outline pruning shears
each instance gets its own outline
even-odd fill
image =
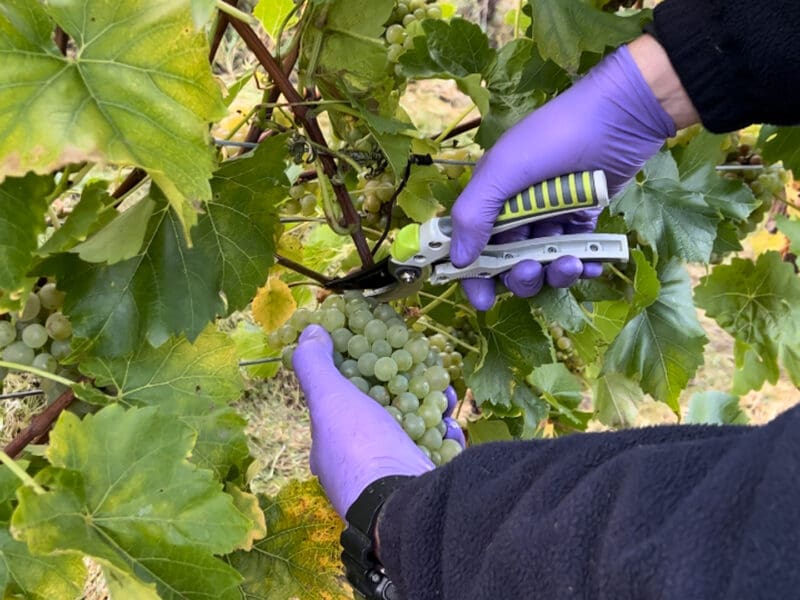
[[[570,234],[530,239],[512,243],[487,245],[474,263],[462,268],[454,266],[449,260],[452,226],[451,217],[437,217],[420,224],[408,225],[399,231],[391,247],[390,256],[371,267],[331,281],[325,286],[335,291],[360,290],[382,302],[415,294],[428,281],[433,284],[443,284],[466,278],[491,278],[510,269],[521,261],[530,260],[548,263],[562,256],[570,255],[595,262],[627,261],[629,256],[627,236],[617,234]],[[607,205],[609,201],[605,173],[599,170],[573,173],[541,182],[518,194],[506,202],[492,230],[494,234],[554,216]]]

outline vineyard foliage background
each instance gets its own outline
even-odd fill
[[[411,0],[403,5],[418,16],[390,34],[386,25],[404,23],[394,0],[263,0],[256,4],[202,0],[0,0],[0,318],[16,324],[30,292],[56,281],[74,336],[56,374],[0,360],[0,375],[21,368],[46,382],[50,405],[9,447],[0,472],[0,583],[5,595],[49,599],[80,597],[86,577],[86,556],[100,567],[113,598],[270,598],[347,596],[337,575],[337,522],[315,482],[293,483],[275,497],[252,494],[253,463],[243,418],[231,405],[242,393],[244,377],[273,375],[274,364],[240,370],[238,360],[280,356],[275,334],[297,306],[315,307],[319,283],[384,256],[396,227],[446,212],[470,176],[469,168],[430,164],[426,157],[475,160],[514,122],[559,93],[610,50],[638,35],[652,13],[605,0],[527,0],[508,16],[514,36],[501,45],[447,6]],[[525,300],[504,295],[486,314],[472,311],[457,288],[429,289],[396,305],[416,328],[440,333],[464,354],[463,378],[454,383],[479,409],[468,426],[472,443],[583,431],[591,419],[613,428],[632,424],[638,403],[648,396],[680,412],[678,398],[702,363],[707,336],[695,313],[699,306],[733,337],[736,371],[730,388],[700,395],[689,418],[737,421],[736,398],[786,373],[795,385],[800,381],[800,287],[793,262],[800,240],[794,209],[798,194],[783,168],[800,172],[799,130],[764,126],[721,137],[693,128],[670,141],[601,217],[597,231],[629,234],[631,262],[607,268],[603,277]],[[410,80],[450,79],[480,112],[480,121],[465,121],[467,113],[433,136],[399,103]],[[779,231],[774,248],[755,255],[741,252],[744,237],[765,226]],[[218,48],[243,43],[254,60],[228,70]],[[220,320],[248,309],[252,306],[263,326]],[[764,162],[764,170],[720,173],[716,165]],[[244,109],[237,95],[256,85],[263,101]],[[685,264],[709,265],[694,290]],[[244,149],[219,142],[219,138],[246,143]]]

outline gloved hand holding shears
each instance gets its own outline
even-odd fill
[[[588,74],[556,99],[536,110],[504,134],[478,164],[468,185],[452,208],[452,238],[450,258],[454,266],[463,267],[475,261],[490,239],[492,228],[506,201],[529,186],[557,176],[580,171],[602,170],[606,175],[610,196],[619,191],[676,131],[674,121],[664,110],[640,71],[628,47],[622,47],[605,59]],[[569,287],[580,278],[600,275],[600,264],[585,263],[571,256],[562,256],[546,266],[531,260],[522,261],[501,276],[506,287],[518,296],[528,297],[536,295],[545,283],[555,287]],[[491,243],[502,243],[543,236],[592,232],[600,209],[567,214],[521,227],[495,236]],[[493,304],[495,295],[494,281],[490,279],[469,279],[463,281],[465,292],[476,309],[486,310]]]

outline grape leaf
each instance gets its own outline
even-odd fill
[[[4,56],[4,82],[0,87],[0,103],[4,108],[0,122],[0,178],[24,174],[31,169],[41,174],[71,163],[108,161],[135,165],[145,169],[165,192],[186,231],[198,218],[193,203],[212,197],[208,181],[215,166],[206,124],[226,114],[219,90],[212,77],[207,58],[208,46],[205,34],[194,30],[188,2],[173,0],[122,0],[113,3],[73,0],[45,4],[23,0],[8,0],[0,17],[0,49]],[[75,54],[65,58],[51,40],[54,24],[59,25],[76,45]]]
[[[45,231],[45,215],[47,208],[46,196],[52,192],[54,185],[52,177],[31,174],[20,178],[8,178],[0,184],[0,313],[21,308],[20,298],[26,298],[34,280],[27,276],[33,264],[32,256],[37,247],[38,241],[37,237]]]
[[[113,359],[91,356],[80,362],[80,370],[100,388],[110,387],[116,394],[105,399],[136,406],[158,406],[163,413],[177,416],[198,435],[192,454],[192,461],[199,466],[214,471],[220,480],[242,480],[251,461],[245,431],[246,421],[226,406],[240,397],[243,385],[237,364],[238,359],[235,345],[229,337],[210,326],[192,344],[184,339],[171,339],[156,350],[145,343],[134,354]],[[93,402],[93,397],[86,397],[86,401]]]
[[[644,392],[669,405],[675,413],[679,414],[678,396],[703,361],[703,348],[707,340],[703,329],[698,321],[691,295],[691,286],[687,272],[679,260],[673,259],[663,267],[659,274],[661,289],[657,300],[628,322],[608,349],[602,374],[621,373],[638,382]]]
[[[479,362],[466,379],[479,406],[485,402],[498,406],[509,408],[515,405],[514,399],[520,392],[517,388],[525,386],[524,377],[533,369],[534,365],[550,361],[550,345],[538,321],[533,317],[530,304],[526,299],[510,298],[499,302],[483,317],[479,332],[485,341]]]
[[[106,263],[110,265],[135,257],[140,251],[146,235],[148,223],[156,206],[155,200],[145,197],[122,213],[88,239],[73,246],[69,251],[78,254],[82,260],[92,263]]]
[[[277,43],[276,37],[280,29],[281,25],[295,6],[294,0],[259,0],[253,10],[253,15],[260,21],[268,35]]]
[[[77,598],[81,595],[87,572],[80,557],[59,555],[45,556],[33,556],[24,543],[13,539],[7,529],[13,508],[16,503],[15,493],[22,483],[5,465],[0,470],[0,498],[2,502],[2,509],[0,513],[0,593],[5,598],[23,597],[30,600],[51,600],[55,598]],[[16,461],[19,466],[26,468],[25,461]]]
[[[191,0],[191,13],[195,29],[200,30],[206,26],[213,16],[216,9],[216,0]]]
[[[587,319],[575,297],[568,288],[555,288],[545,285],[542,290],[531,299],[532,305],[541,309],[543,317],[548,323],[555,322],[568,331],[579,331],[586,323]]]
[[[254,551],[234,553],[228,557],[229,563],[245,577],[240,589],[245,598],[296,598],[300,600],[327,600],[352,598],[352,591],[342,583],[339,538],[342,528],[342,522],[330,506],[317,480],[313,479],[305,482],[292,481],[274,497],[260,496],[260,502],[266,518],[267,536],[254,544]]]
[[[637,383],[618,373],[609,373],[596,379],[593,384],[594,404],[595,417],[602,423],[611,427],[629,427],[634,425],[638,413],[637,406],[643,399],[644,394]]]
[[[652,19],[651,10],[643,10],[633,15],[624,17],[599,10],[587,4],[584,0],[527,0],[532,12],[532,36],[536,43],[542,56],[553,61],[572,73],[577,73],[583,51],[601,54],[609,47],[616,47],[641,35],[643,26]]]
[[[25,487],[18,491],[19,505],[11,520],[15,535],[26,542],[34,553],[73,552],[89,555],[105,567],[155,585],[164,599],[207,598],[211,592],[216,598],[239,599],[237,587],[240,579],[236,572],[213,555],[229,553],[247,541],[254,523],[236,508],[230,495],[224,494],[210,473],[186,462],[194,444],[194,434],[186,425],[152,407],[126,409],[114,404],[80,421],[72,413],[63,413],[51,434],[47,455],[51,465],[37,474],[37,480],[49,491],[40,495]]]
[[[708,424],[723,425],[732,424],[743,425],[749,422],[747,415],[742,411],[739,405],[739,397],[721,391],[709,391],[693,394],[690,400],[685,420],[686,424]]]
[[[612,214],[622,213],[628,226],[640,233],[647,243],[657,249],[659,256],[666,259],[677,257],[687,260],[708,263],[720,220],[715,210],[708,205],[702,193],[688,189],[680,183],[677,164],[669,153],[663,152],[648,161],[643,170],[644,179],[631,185],[612,202]]]
[[[37,254],[44,256],[55,253],[67,251],[112,221],[118,214],[113,205],[115,201],[107,192],[107,182],[102,180],[96,180],[87,184],[83,189],[80,200],[75,206],[59,229],[55,230],[49,239],[38,249]]]
[[[783,261],[777,252],[768,252],[759,256],[756,262],[735,257],[730,264],[716,266],[711,274],[701,279],[700,285],[695,289],[695,302],[739,343],[734,347],[736,364],[744,366],[753,363],[748,372],[740,375],[735,387],[737,393],[760,387],[764,380],[775,381],[778,371],[777,359],[782,344],[796,345],[795,334],[800,329],[800,312],[796,308],[800,302],[800,282],[794,272],[793,266]]]
[[[795,178],[800,178],[800,127],[780,127],[764,125],[759,136],[758,145],[762,150],[762,155],[767,163],[772,163],[783,160],[784,168],[792,170]]]
[[[262,327],[268,333],[276,330],[288,321],[297,308],[297,304],[288,285],[278,277],[274,276],[269,278],[266,284],[257,291],[252,303],[252,312],[254,318]]]
[[[264,358],[279,358],[280,352],[270,347],[267,341],[267,337],[262,328],[242,320],[230,336],[235,345],[239,359],[246,361]],[[247,366],[247,371],[250,376],[266,379],[273,378],[280,368],[280,362],[272,362]]]
[[[405,187],[398,196],[397,204],[412,220],[422,223],[435,216],[442,207],[438,201],[436,195],[432,193],[432,187],[441,180],[441,176],[437,168],[433,166],[417,166],[411,170],[410,176]]]
[[[656,269],[650,264],[641,250],[631,250],[631,256],[636,266],[636,271],[633,288],[633,295],[631,301],[631,315],[637,314],[655,302],[658,298],[661,287]]]
[[[539,365],[533,370],[527,378],[528,383],[533,387],[534,393],[548,404],[555,411],[559,418],[564,417],[570,424],[570,428],[585,429],[586,417],[576,410],[582,401],[581,386],[580,380],[568,370],[562,362]]]
[[[491,442],[502,441],[510,441],[514,439],[509,430],[508,426],[503,420],[489,419],[482,418],[476,421],[468,421],[467,426],[469,437],[469,445],[473,446]]]
[[[70,316],[76,337],[84,339],[75,349],[82,351],[91,347],[95,354],[103,356],[122,356],[135,350],[143,338],[156,348],[171,336],[183,334],[192,341],[218,315],[245,307],[264,278],[273,261],[274,235],[274,205],[284,194],[288,181],[283,172],[284,137],[280,136],[262,143],[254,154],[225,163],[212,182],[214,194],[194,231],[194,246],[189,249],[176,217],[155,188],[150,197],[157,203],[148,222],[144,243],[136,257],[110,265],[86,263],[73,255],[59,255],[47,260],[40,270],[56,275],[67,296],[63,311]],[[228,306],[221,299],[220,292],[224,293]]]
[[[790,245],[790,251],[796,254],[800,254],[800,221],[778,214],[775,218],[776,224],[780,232],[784,234],[789,241]]]

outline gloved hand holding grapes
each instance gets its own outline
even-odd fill
[[[489,240],[490,230],[506,200],[535,183],[571,172],[600,169],[607,174],[610,195],[618,192],[676,131],[675,122],[662,106],[640,70],[629,48],[624,46],[608,57],[567,91],[532,113],[508,131],[480,161],[470,182],[452,209],[453,239],[450,256],[454,265],[461,267],[472,263]],[[504,285],[517,296],[528,297],[537,294],[545,283],[555,287],[569,287],[581,277],[599,276],[601,269],[599,264],[582,264],[578,258],[566,256],[545,267],[534,261],[521,262],[503,276]],[[591,232],[595,227],[598,211],[584,211],[523,227],[497,236],[496,242],[500,243],[548,235]],[[466,294],[477,309],[486,310],[493,304],[495,293],[493,280],[467,280],[463,282]],[[645,44],[657,42],[645,36]]]
[[[318,477],[335,510],[344,519],[348,509],[368,485],[381,478],[392,475],[419,475],[433,469],[434,465],[386,409],[373,399],[362,392],[339,372],[333,361],[333,343],[327,332],[319,325],[311,325],[302,332],[293,355],[293,365],[308,404],[312,427],[311,469]],[[445,392],[448,403],[445,413],[446,439],[454,440],[463,447],[464,439],[460,427],[449,418],[456,403],[455,392],[449,387]]]

